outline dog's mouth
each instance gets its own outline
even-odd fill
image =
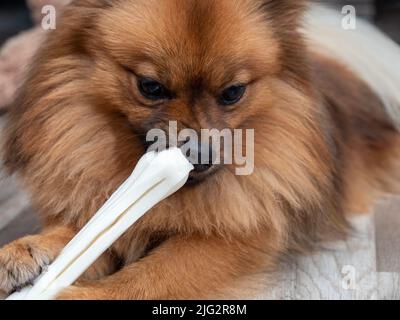
[[[193,165],[194,169],[190,173],[189,178],[187,182],[188,185],[195,185],[205,180],[216,173],[221,169],[221,164],[215,162],[217,154],[209,148],[204,148],[201,144],[195,143],[191,143],[187,141],[179,142],[178,146],[181,150],[183,154],[189,162]],[[153,147],[152,142],[142,140],[145,152],[154,151],[152,148]],[[160,144],[161,148],[156,148],[157,152],[171,147],[167,141]],[[203,160],[204,154],[206,155]]]
[[[197,143],[193,144],[194,143],[189,142],[180,147],[182,152],[188,161],[192,164],[194,168],[189,175],[188,184],[196,184],[201,182],[213,175],[222,167],[217,160],[217,155],[208,145],[205,147],[201,144]]]
[[[190,155],[186,154],[184,150],[180,149],[189,162],[193,165],[194,169],[190,172],[188,180],[186,185],[195,185],[202,182],[211,176],[217,173],[222,167],[222,165],[213,163],[207,161],[203,163],[202,162],[198,163],[198,161],[193,159]],[[144,143],[145,153],[150,151],[148,143]],[[157,151],[162,151],[161,149]]]

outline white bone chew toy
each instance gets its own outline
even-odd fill
[[[36,281],[32,287],[28,287],[8,297],[9,300],[47,300],[52,299],[63,289],[74,283],[95,261],[103,253],[130,227],[149,210],[158,203],[178,190],[185,184],[193,167],[177,147],[158,153],[146,153],[139,162],[132,174],[119,188],[101,208],[88,223],[71,241],[62,251],[58,257]]]

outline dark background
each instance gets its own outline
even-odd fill
[[[375,20],[377,24],[380,28],[386,32],[395,40],[400,44],[400,0],[381,0],[379,1],[375,1],[375,5],[376,11]]]
[[[0,0],[0,44],[4,42],[6,39],[22,30],[30,28],[32,24],[29,11],[25,4],[25,0]]]

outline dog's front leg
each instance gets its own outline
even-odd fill
[[[248,274],[265,266],[271,267],[274,263],[277,247],[268,239],[266,234],[250,237],[225,239],[218,237],[203,237],[199,236],[183,237],[172,237],[139,261],[125,267],[115,274],[101,280],[89,282],[78,286],[71,286],[59,295],[58,299],[190,299],[195,299],[213,297],[223,288],[239,277]]]
[[[71,240],[75,233],[71,228],[63,226],[48,226],[41,234],[24,237],[14,241],[0,249],[0,290],[7,294],[21,287],[31,283],[41,273],[43,269],[52,262],[66,244]]]

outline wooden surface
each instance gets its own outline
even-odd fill
[[[351,236],[345,241],[339,241],[332,243],[326,243],[316,252],[308,256],[299,256],[287,258],[285,262],[281,263],[276,273],[262,273],[252,276],[225,289],[222,293],[230,298],[239,299],[307,300],[375,300],[379,299],[390,300],[400,300],[400,270],[398,248],[400,233],[398,227],[400,220],[400,197],[391,197],[381,201],[371,213],[355,217],[351,219],[354,230]]]
[[[399,229],[394,233],[386,233],[386,229],[382,228],[390,224],[394,226],[399,224],[400,218],[399,210],[400,206],[400,198],[392,198],[378,205],[374,213],[352,219],[355,230],[351,237],[346,240],[324,245],[323,249],[308,257],[298,257],[283,265],[283,272],[277,275],[277,280],[272,290],[265,288],[259,294],[258,298],[285,299],[400,299],[399,259],[398,248],[392,244],[398,242],[400,234]],[[390,220],[386,220],[388,211],[397,215],[390,215]]]
[[[4,169],[0,167],[0,247],[14,239],[24,235],[37,232],[40,228],[38,220],[30,206],[28,197],[27,196],[18,185],[15,178],[7,175]],[[4,113],[0,118],[0,144],[2,144],[2,136],[1,132],[7,117]]]

